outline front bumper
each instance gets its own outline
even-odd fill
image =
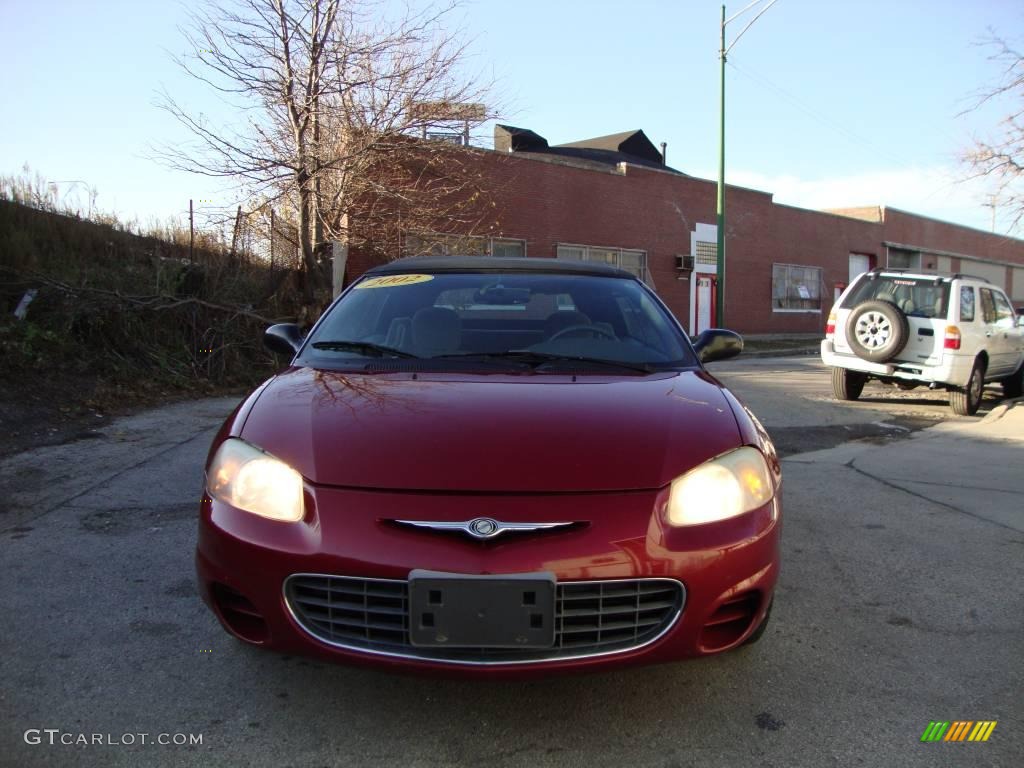
[[[245,641],[283,652],[309,655],[329,660],[402,669],[483,675],[520,675],[527,671],[580,670],[615,665],[662,662],[722,652],[741,644],[760,624],[771,601],[778,574],[781,501],[778,496],[766,506],[734,519],[685,529],[668,528],[660,520],[669,490],[619,493],[530,495],[422,494],[315,488],[308,490],[306,519],[298,523],[281,523],[260,518],[209,498],[202,499],[197,564],[201,595],[228,631]],[[285,591],[286,582],[296,574],[388,580],[397,590],[416,568],[468,575],[551,572],[559,585],[582,589],[592,582],[681,583],[682,606],[662,629],[634,647],[551,658],[501,656],[493,659],[424,658],[421,651],[407,652],[393,646],[357,648],[330,642],[307,631]],[[483,515],[509,522],[573,520],[584,524],[564,531],[506,535],[482,543],[461,535],[398,527],[389,519],[466,520]]]
[[[824,339],[821,343],[821,359],[826,366],[858,371],[877,376],[962,387],[967,385],[975,359],[969,355],[961,355],[950,352],[943,352],[938,362],[926,364],[898,360],[887,363],[875,363],[864,360],[851,353],[849,354],[837,351],[831,339]]]

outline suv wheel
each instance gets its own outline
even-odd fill
[[[1008,398],[1017,398],[1021,396],[1024,391],[1024,363],[1014,374],[1002,380],[1002,385],[1004,396]]]
[[[885,362],[895,357],[905,346],[909,336],[909,324],[906,316],[896,305],[886,301],[872,300],[861,303],[851,310],[846,326],[846,337],[851,349],[858,357],[871,362]]]
[[[832,368],[832,386],[835,399],[849,401],[857,400],[860,396],[868,377],[863,373],[842,368]]]
[[[966,387],[962,389],[952,390],[950,394],[950,406],[955,414],[964,416],[969,415],[975,415],[980,405],[984,389],[984,377],[985,367],[981,360],[976,360]]]

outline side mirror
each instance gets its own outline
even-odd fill
[[[265,331],[263,339],[266,347],[273,352],[293,357],[302,345],[303,337],[298,325],[291,323],[284,323],[271,326]]]
[[[733,358],[741,353],[743,349],[743,341],[740,335],[729,330],[713,328],[701,333],[694,342],[694,349],[697,353],[700,360],[703,363]]]

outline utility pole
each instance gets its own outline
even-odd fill
[[[190,262],[194,262],[194,227],[193,204],[193,200],[190,198],[189,205],[190,238],[189,249],[189,258]]]
[[[987,207],[991,209],[991,231],[995,233],[996,217],[996,211],[998,204],[998,194],[988,194],[989,202],[982,204],[983,207]]]
[[[725,226],[726,222],[725,207],[725,66],[729,52],[751,25],[778,0],[771,0],[759,10],[753,18],[736,36],[730,44],[726,46],[726,28],[728,24],[764,0],[755,0],[731,17],[726,18],[726,6],[722,5],[720,31],[720,121],[719,172],[717,194],[717,267],[715,309],[715,326],[724,328],[726,247]]]

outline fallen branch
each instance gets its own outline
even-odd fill
[[[117,290],[113,290],[80,286],[73,286],[40,273],[30,273],[27,277],[42,284],[56,289],[68,295],[88,294],[107,297],[141,309],[160,311],[188,305],[200,306],[214,311],[231,313],[236,316],[244,316],[268,325],[288,321],[293,318],[268,318],[245,308],[214,303],[194,297],[179,297],[166,294],[158,294],[138,296],[126,295]]]

